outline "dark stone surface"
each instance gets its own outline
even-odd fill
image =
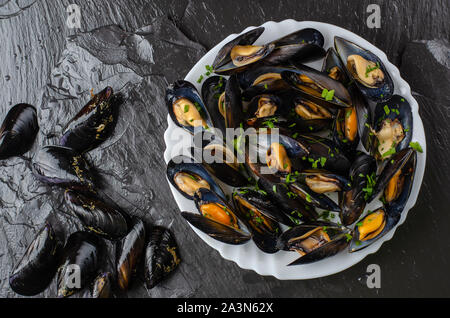
[[[448,227],[450,223],[448,187],[449,181],[449,154],[450,85],[449,28],[450,7],[448,1],[355,1],[350,4],[345,1],[187,1],[183,0],[131,1],[19,1],[5,0],[0,2],[0,37],[2,45],[0,75],[0,112],[4,115],[11,106],[20,102],[27,102],[37,106],[41,129],[32,153],[41,145],[54,143],[63,126],[89,98],[89,90],[98,91],[108,84],[124,93],[126,98],[114,136],[89,155],[91,161],[98,169],[102,178],[103,192],[130,214],[140,216],[147,222],[169,226],[175,233],[180,246],[183,261],[178,271],[162,285],[147,292],[140,278],[134,283],[127,297],[289,297],[450,296],[449,280],[446,275],[450,263]],[[425,126],[428,149],[426,173],[419,198],[404,224],[397,231],[394,239],[384,244],[380,251],[344,272],[329,277],[305,281],[280,281],[272,277],[262,277],[225,260],[196,236],[181,218],[165,180],[164,148],[163,133],[166,127],[166,111],[163,100],[165,88],[169,82],[185,76],[187,72],[204,53],[229,34],[239,32],[250,25],[259,25],[269,20],[279,21],[287,18],[328,22],[348,29],[362,36],[387,53],[389,59],[400,67],[402,75],[409,83],[420,106],[420,113]],[[1,297],[16,297],[9,287],[7,279],[11,269],[47,218],[59,226],[66,235],[80,228],[80,223],[65,214],[61,191],[44,186],[35,180],[22,160],[17,158],[0,162],[0,293]],[[365,282],[366,267],[373,263],[381,265],[382,289],[367,289]],[[79,4],[81,11],[81,29],[69,29],[66,25],[66,7],[71,3]],[[381,6],[381,29],[368,29],[366,8],[372,2]],[[55,282],[40,296],[56,296],[56,286]]]

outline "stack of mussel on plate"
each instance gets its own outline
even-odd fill
[[[64,191],[64,203],[61,209],[69,215],[78,219],[83,226],[83,231],[66,230],[70,235],[64,245],[62,231],[58,231],[56,225],[48,221],[38,233],[14,268],[9,279],[10,286],[14,292],[27,296],[37,295],[45,290],[57,275],[57,297],[66,297],[83,290],[87,291],[82,296],[100,298],[119,296],[128,290],[131,282],[138,271],[138,264],[144,264],[144,275],[147,288],[151,289],[172,273],[180,263],[180,253],[174,237],[170,230],[160,226],[148,224],[136,216],[130,216],[109,198],[102,194],[101,188],[96,186],[93,170],[85,156],[87,152],[97,147],[113,133],[118,117],[118,108],[123,101],[122,94],[114,94],[112,88],[107,87],[93,97],[64,128],[58,144],[40,147],[30,159],[23,155],[31,149],[39,129],[36,108],[27,104],[18,104],[10,109],[1,127],[0,158],[4,160],[14,156],[22,157],[30,167],[35,178],[48,185]],[[107,245],[105,240],[111,241],[115,250],[115,267],[107,269]]]
[[[336,254],[347,247],[350,253],[365,248],[388,232],[398,223],[411,191],[416,166],[417,150],[423,151],[418,143],[412,142],[413,124],[411,107],[406,99],[394,93],[394,83],[383,63],[375,54],[341,37],[334,37],[334,46],[327,51],[323,47],[325,38],[318,30],[306,28],[266,44],[254,45],[264,31],[264,26],[238,36],[221,48],[211,66],[207,66],[207,80],[200,76],[201,92],[190,82],[179,80],[167,87],[166,100],[169,114],[176,125],[193,134],[194,139],[201,133],[201,142],[196,142],[185,155],[173,158],[167,165],[167,177],[172,186],[185,197],[194,201],[198,212],[186,211],[180,213],[191,225],[215,239],[230,244],[242,244],[252,240],[264,253],[274,253],[281,250],[298,252],[301,256],[289,265],[311,263]],[[380,199],[379,208],[373,211],[365,211],[365,206],[376,198]],[[323,59],[320,71],[303,64]],[[258,153],[257,160],[250,160],[251,146]],[[241,132],[231,137],[225,133],[231,128]],[[212,156],[227,158],[221,162],[206,160]],[[244,149],[244,160],[237,160]]]

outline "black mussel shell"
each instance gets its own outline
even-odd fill
[[[327,51],[326,56],[323,62],[322,67],[322,72],[325,72],[330,77],[342,83],[343,85],[348,86],[350,80],[347,74],[345,67],[336,52],[334,48],[329,48]]]
[[[238,81],[241,88],[245,91],[251,88],[256,86],[261,85],[262,92],[260,94],[268,93],[272,93],[270,87],[275,85],[271,83],[276,81],[280,81],[284,84],[286,89],[289,89],[289,86],[282,80],[281,76],[281,72],[286,71],[293,71],[294,69],[290,67],[272,66],[260,65],[256,65],[249,68],[245,71],[237,74]],[[253,95],[255,96],[259,94]]]
[[[116,251],[116,259],[117,281],[118,287],[124,291],[128,289],[131,279],[135,272],[145,246],[145,226],[142,220],[136,218],[132,228],[128,234],[123,239],[119,241]]]
[[[70,148],[58,146],[44,146],[35,153],[32,159],[32,170],[35,177],[40,181],[50,185],[55,185],[76,190],[85,191],[90,191],[94,189],[94,184],[92,175],[88,164],[83,157]]]
[[[286,81],[291,87],[297,89],[298,93],[320,105],[331,108],[343,108],[350,107],[352,102],[350,94],[343,84],[331,78],[325,73],[321,72],[302,64],[296,64],[296,70],[284,71],[281,73],[282,79]],[[308,78],[311,83],[307,83],[301,80],[299,76],[304,76]],[[327,93],[333,91],[333,94]]]
[[[333,173],[327,171],[322,169],[305,169],[300,172],[294,176],[298,182],[300,182],[306,185],[313,191],[317,193],[328,193],[335,192],[346,191],[350,189],[350,181],[346,177]]]
[[[45,290],[50,283],[56,273],[58,265],[62,244],[58,239],[53,230],[50,224],[46,224],[44,228],[40,231],[36,237],[28,247],[25,253],[20,260],[15,266],[9,278],[9,284],[13,291],[21,295],[28,296],[36,295]]]
[[[346,66],[345,69],[349,77],[355,82],[362,94],[371,100],[377,102],[382,102],[388,100],[394,92],[394,84],[381,59],[371,52],[362,48],[356,44],[340,37],[336,36],[334,40],[335,49],[340,57],[343,64]],[[350,55],[358,55],[369,61],[376,63],[384,75],[384,81],[375,87],[370,87],[362,83],[359,79],[354,77],[354,76],[347,66],[347,60]]]
[[[226,128],[238,128],[244,121],[244,115],[243,110],[241,93],[238,81],[236,75],[232,75],[228,80],[225,87],[225,99],[224,103],[225,125]]]
[[[318,30],[311,28],[306,28],[287,35],[279,39],[272,42],[275,46],[274,51],[264,58],[263,63],[268,64],[277,65],[289,63],[289,61],[293,60],[304,63],[316,60],[324,57],[326,53],[324,49],[323,50],[324,39],[323,35]]]
[[[352,158],[353,157],[360,140],[358,129],[358,120],[359,122],[358,113],[356,107],[348,107],[350,108],[341,109],[338,111],[335,119],[333,125],[332,134],[334,143],[341,149],[344,151],[348,158]]]
[[[170,161],[167,166],[166,174],[169,181],[178,191],[181,194],[188,199],[193,200],[195,195],[191,195],[183,191],[176,182],[175,179],[178,173],[182,173],[193,174],[197,177],[207,182],[211,190],[213,191],[223,198],[226,197],[223,191],[217,184],[210,174],[202,164],[196,162],[191,158],[184,156],[177,156]]]
[[[238,36],[223,46],[217,54],[214,61],[212,65],[213,70],[215,71],[220,67],[225,65],[231,61],[230,55],[231,49],[237,45],[252,45],[261,35],[265,29],[264,27],[260,27],[251,30],[245,33]]]
[[[407,177],[404,182],[402,188],[402,192],[399,198],[390,204],[395,206],[400,205],[397,209],[402,210],[408,198],[410,193],[415,172],[417,158],[417,154],[415,150],[411,148],[406,148],[396,154],[388,161],[377,179],[371,195],[368,201],[370,202],[375,198],[387,187],[389,182],[399,170],[402,177]]]
[[[375,132],[371,136],[372,154],[379,160],[389,159],[392,153],[396,153],[408,147],[411,141],[413,132],[413,118],[410,105],[406,99],[399,95],[394,95],[389,101],[382,103],[378,103],[375,108],[373,128]],[[401,125],[403,135],[403,139],[398,143],[394,144],[387,142],[380,144],[380,142],[376,135],[378,133],[382,130],[383,125],[393,125],[394,123]],[[386,149],[383,151],[383,155],[380,154],[379,146]]]
[[[290,251],[297,251],[299,248],[296,244],[301,237],[309,233],[315,229],[319,228],[328,235],[330,241],[329,241],[314,249],[308,252],[288,265],[298,265],[312,263],[334,255],[343,250],[349,243],[350,234],[351,230],[347,228],[334,223],[318,221],[314,222],[301,224],[286,231],[279,237],[278,244],[279,249]]]
[[[258,119],[260,119],[274,116],[280,112],[282,107],[282,101],[278,96],[270,94],[262,94],[264,95],[259,95],[252,98],[248,105],[244,108],[245,114],[244,118],[247,120],[247,124],[251,125],[252,122]]]
[[[355,159],[350,169],[351,189],[339,194],[339,201],[341,209],[340,217],[342,224],[347,226],[356,222],[363,212],[366,205],[366,199],[368,199],[368,193],[363,190],[368,188],[368,182],[374,182],[376,171],[376,161],[372,156],[362,153],[360,153]]]
[[[203,83],[201,92],[204,103],[211,117],[212,122],[215,128],[219,129],[224,136],[226,133],[225,128],[225,120],[219,109],[222,105],[219,105],[221,95],[225,92],[226,82],[228,81],[223,77],[217,76],[210,77]]]
[[[178,126],[193,134],[196,128],[200,130],[204,129],[209,129],[212,125],[209,113],[200,95],[195,87],[192,83],[183,80],[179,80],[169,85],[166,91],[165,99],[169,114],[174,123]],[[192,113],[197,114],[196,116],[192,115],[191,118],[181,119],[185,122],[180,122],[177,118],[177,116],[173,106],[178,102],[184,100],[187,102],[179,104],[180,108],[178,114],[182,116],[186,114],[188,115]],[[201,123],[201,126],[193,127],[196,123]]]
[[[58,297],[67,297],[84,288],[90,283],[95,276],[99,267],[101,257],[102,243],[97,236],[88,232],[76,232],[70,235],[64,248],[62,262],[58,270],[57,281]]]
[[[17,104],[10,109],[5,118],[0,128],[0,160],[6,159],[15,156],[20,156],[27,152],[32,146],[39,129],[36,110],[34,106],[27,104]]]
[[[147,288],[151,289],[157,285],[165,279],[177,268],[181,261],[179,249],[174,237],[170,230],[157,226],[156,226],[151,229],[150,235],[150,240],[146,248],[145,255],[145,279]]]
[[[113,276],[110,272],[104,272],[97,276],[97,278],[95,279],[93,284],[91,293],[89,295],[90,298],[111,298],[112,296]]]
[[[351,165],[350,161],[343,152],[334,143],[334,142],[326,138],[312,135],[300,135],[295,138],[301,145],[307,149],[307,155],[302,157],[304,164],[314,168],[322,168],[328,171],[333,172],[339,175],[347,175]]]
[[[357,118],[358,124],[358,135],[364,148],[369,152],[371,151],[371,144],[372,140],[371,135],[371,129],[373,115],[371,109],[368,104],[366,100],[359,90],[356,85],[349,85],[348,89],[352,97],[352,101],[353,107],[356,111]]]
[[[275,128],[279,129],[280,133],[287,136],[291,136],[296,134],[321,131],[327,129],[330,125],[332,121],[310,120],[304,120],[296,115],[285,117],[281,115],[275,115],[277,116],[266,117],[257,119],[247,123],[249,126],[259,130],[262,128],[270,129]]]
[[[315,207],[330,211],[340,212],[340,208],[332,199],[327,196],[323,194],[319,194],[315,192],[308,186],[299,182],[285,182],[288,186],[289,189],[292,196],[298,197],[303,200],[308,204]]]
[[[83,153],[91,150],[97,147],[107,139],[113,132],[117,121],[118,107],[122,102],[121,97],[117,95],[113,95],[113,91],[111,87],[107,87],[95,96],[79,111],[75,117],[70,120],[63,130],[63,135],[60,140],[60,145],[74,149],[77,153]]]
[[[115,239],[123,237],[127,232],[127,221],[123,214],[119,211],[99,198],[92,194],[83,194],[70,190],[66,190],[64,197],[68,208],[74,216],[76,216],[84,226],[86,230],[109,239]]]
[[[379,208],[372,212],[370,210],[368,215],[367,215],[356,224],[352,240],[349,247],[349,252],[355,252],[367,247],[382,237],[398,224],[400,219],[401,213],[390,213],[384,208]],[[363,220],[370,218],[379,213],[383,216],[382,225],[374,228],[373,232],[372,237],[367,236],[368,239],[361,240],[361,234],[360,227],[365,225]],[[380,225],[374,220],[367,223],[373,226]]]

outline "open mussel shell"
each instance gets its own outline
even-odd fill
[[[116,259],[117,281],[118,287],[125,292],[128,288],[132,279],[144,250],[146,237],[145,226],[142,220],[135,218],[131,229],[129,233],[119,241],[116,250]]]
[[[351,230],[347,228],[334,223],[318,221],[298,225],[286,231],[279,237],[278,244],[279,249],[298,252],[302,256],[288,265],[297,265],[306,264],[318,261],[336,254],[348,246]]]
[[[350,181],[346,177],[320,169],[305,169],[294,176],[300,182],[306,185],[313,191],[317,193],[328,193],[335,192],[346,191],[350,189]]]
[[[77,217],[84,226],[86,230],[109,239],[115,239],[123,237],[127,232],[127,221],[121,212],[101,199],[92,194],[85,194],[70,190],[66,190],[64,196],[66,205],[73,215]]]
[[[274,116],[280,112],[282,105],[282,101],[278,96],[270,94],[259,95],[254,97],[245,108],[245,117],[247,120],[247,124],[251,125],[255,120],[260,119]]]
[[[118,107],[122,101],[121,95],[113,95],[113,88],[107,87],[92,98],[66,125],[63,130],[63,135],[60,140],[60,145],[74,149],[77,153],[84,153],[97,147],[109,137],[113,132],[117,121]]]
[[[326,53],[323,48],[324,38],[320,31],[312,28],[305,28],[287,35],[279,39],[272,42],[275,46],[275,48],[263,61],[263,63],[275,65],[286,64],[291,60],[304,63],[313,61],[324,57]]]
[[[188,199],[193,200],[196,191],[201,188],[205,188],[210,189],[223,198],[226,197],[221,188],[217,184],[210,174],[202,164],[196,162],[191,158],[182,155],[174,158],[168,163],[166,173],[168,180],[182,195]]]
[[[369,201],[371,201],[383,191],[383,199],[387,208],[395,210],[401,213],[408,199],[411,190],[416,168],[417,156],[417,152],[411,148],[406,148],[392,157],[392,159],[387,162],[381,173],[378,177],[370,198]]]
[[[159,226],[153,226],[150,231],[149,236],[149,241],[145,251],[145,279],[147,288],[150,289],[154,287],[165,279],[177,268],[181,261],[181,259],[178,246],[174,237],[170,230]]]
[[[50,185],[55,185],[66,188],[88,192],[94,189],[94,181],[88,164],[84,158],[72,149],[70,148],[58,146],[44,146],[35,153],[32,159],[32,171],[34,176],[40,181]]]
[[[312,135],[299,135],[294,139],[306,149],[307,155],[303,156],[302,158],[304,165],[307,165],[312,168],[322,168],[326,170],[343,176],[347,175],[351,165],[350,161],[343,152],[337,146],[334,142],[326,138]]]
[[[291,87],[297,89],[299,93],[303,95],[306,98],[322,106],[330,108],[343,108],[350,107],[352,102],[350,94],[343,84],[331,78],[325,73],[316,70],[305,65],[300,64],[296,65],[296,69],[289,71],[284,71],[281,73],[282,79],[286,81]]]
[[[252,45],[261,35],[265,29],[264,27],[260,27],[251,30],[245,33],[238,36],[234,39],[224,45],[219,51],[216,56],[212,65],[213,70],[215,71],[220,68],[229,63],[231,60],[230,54],[233,47],[237,46]]]
[[[330,77],[340,82],[347,87],[350,81],[345,69],[345,65],[343,65],[339,57],[334,48],[330,47],[327,51],[326,56],[323,62],[322,67],[322,72],[325,72]]]
[[[349,247],[349,252],[354,252],[362,249],[367,247],[382,237],[392,229],[399,222],[400,218],[400,213],[391,213],[384,208],[379,208],[372,212],[371,212],[358,222],[355,227],[353,238]]]
[[[364,148],[369,152],[371,151],[371,146],[372,140],[371,131],[372,119],[373,117],[371,109],[363,95],[355,85],[350,85],[348,89],[352,97],[352,103],[353,107],[356,111],[358,128],[358,135],[361,142]]]
[[[189,82],[183,80],[179,80],[168,86],[166,93],[165,99],[169,114],[175,124],[193,134],[196,127],[199,130],[212,128],[212,123],[207,109],[202,100],[202,99],[194,85]]]
[[[98,270],[102,253],[103,245],[99,238],[94,234],[87,232],[76,232],[70,235],[64,248],[63,253],[62,262],[58,270],[57,281],[57,291],[58,297],[67,297],[85,288],[92,280],[95,276]]]
[[[92,288],[92,290],[87,297],[92,298],[108,298],[112,297],[113,279],[113,275],[109,272],[105,272],[100,274],[99,274],[95,280],[94,281]]]
[[[205,105],[210,115],[213,124],[215,128],[219,129],[224,136],[226,134],[225,127],[224,109],[223,111],[224,103],[224,94],[227,80],[223,77],[219,76],[211,76],[203,83],[201,91],[202,97]]]
[[[346,39],[336,36],[334,40],[335,49],[340,57],[342,62],[346,67],[346,71],[350,78],[354,80],[362,94],[372,101],[381,102],[388,100],[394,92],[394,84],[381,59],[371,52]]]
[[[51,225],[47,223],[40,231],[28,247],[25,253],[15,266],[9,278],[9,284],[13,291],[21,295],[28,296],[36,295],[45,290],[52,280],[57,270],[61,249],[62,251],[62,243],[55,234]]]
[[[374,178],[377,168],[376,161],[372,156],[362,153],[360,153],[355,159],[350,169],[349,175],[351,180],[351,189],[350,189],[339,194],[339,202],[341,210],[340,217],[342,224],[347,226],[356,222],[363,212],[366,205],[366,200],[368,197],[368,193],[363,190],[368,189],[368,180]]]
[[[385,160],[390,158],[395,153],[399,152],[403,149],[407,148],[412,138],[413,130],[413,118],[410,104],[401,95],[394,95],[391,99],[386,102],[377,104],[375,108],[374,115],[373,131],[371,135],[372,154],[379,160]]]
[[[303,200],[308,204],[315,207],[330,211],[340,212],[340,207],[330,198],[324,194],[320,194],[312,190],[308,185],[297,182],[291,182],[293,183],[288,183],[288,187],[293,196],[297,196]]]
[[[0,160],[6,159],[15,156],[19,156],[29,151],[33,144],[39,129],[37,118],[36,108],[31,105],[22,103],[14,106],[9,110],[0,128]]]
[[[196,214],[187,212],[182,212],[182,216],[192,225],[201,231],[213,238],[222,242],[235,245],[244,243],[251,239],[251,237],[244,223],[238,217],[235,210],[223,199],[213,192],[207,189],[199,189],[195,195],[195,204],[200,214]]]
[[[252,238],[258,248],[267,253],[274,253],[278,251],[276,244],[278,236],[282,233],[277,220],[282,219],[284,223],[291,222],[286,220],[289,219],[277,213],[276,208],[262,201],[263,199],[254,192],[249,195],[250,193],[242,194],[243,189],[240,189],[233,194],[233,200],[238,214],[245,223],[252,234]]]

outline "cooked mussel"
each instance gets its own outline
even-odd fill
[[[101,242],[97,236],[88,232],[76,232],[70,235],[64,248],[63,253],[62,262],[58,270],[57,281],[58,297],[67,297],[84,288],[90,283],[95,276],[99,267],[102,248]]]
[[[35,107],[31,105],[22,103],[14,106],[9,110],[0,128],[0,160],[6,159],[15,156],[20,156],[27,152],[32,146],[39,129]]]
[[[89,231],[109,239],[115,239],[123,237],[127,232],[127,221],[123,214],[115,208],[93,194],[85,194],[70,190],[66,190],[64,196],[66,205],[73,215],[77,217],[88,231]]]
[[[249,31],[243,34],[238,36],[234,39],[225,44],[218,52],[212,65],[213,70],[217,73],[217,70],[221,69],[227,64],[231,62],[231,58],[230,54],[233,48],[237,46],[245,46],[252,45],[261,35],[265,29],[264,27],[260,27]]]
[[[355,152],[358,145],[360,139],[358,131],[359,126],[358,123],[358,115],[356,107],[347,107],[349,108],[340,109],[337,114],[333,126],[333,139],[336,144],[340,149],[344,150],[348,157],[352,157]]]
[[[221,189],[214,180],[202,164],[196,162],[191,158],[184,156],[177,156],[168,163],[166,172],[169,182],[185,197],[191,200],[194,200],[194,195],[198,189],[203,188],[210,189],[225,199],[225,195]]]
[[[213,238],[229,244],[241,244],[246,242],[251,239],[251,237],[246,228],[245,224],[243,224],[236,214],[233,208],[224,200],[215,193],[207,189],[200,188],[195,195],[195,203],[199,213],[197,214],[186,212],[182,212],[182,216],[192,225],[201,231]]]
[[[153,226],[149,234],[150,238],[145,253],[145,274],[146,286],[150,289],[154,287],[169,276],[178,266],[180,264],[181,260],[178,246],[173,235],[170,230],[157,226]]]
[[[394,95],[390,100],[384,103],[378,103],[375,109],[374,116],[373,130],[371,135],[372,141],[372,152],[378,160],[384,160],[388,159],[394,154],[408,147],[412,137],[413,129],[413,121],[411,108],[409,103],[401,95]]]
[[[227,80],[223,77],[219,76],[211,76],[203,83],[201,92],[204,103],[211,117],[211,120],[215,128],[219,129],[222,133],[222,135],[226,135],[225,126],[225,113],[224,109],[225,89]]]
[[[254,97],[247,106],[246,111],[247,124],[250,124],[256,120],[260,118],[264,118],[273,116],[279,111],[282,106],[282,102],[278,96],[268,94],[264,94],[260,95]]]
[[[60,145],[74,149],[77,153],[84,153],[97,147],[107,139],[112,133],[117,122],[118,108],[121,102],[121,96],[113,94],[113,88],[107,87],[92,98],[66,125],[63,130],[63,135],[60,140]]]
[[[326,56],[323,62],[322,67],[322,72],[328,73],[328,76],[340,82],[344,85],[347,86],[349,82],[348,76],[345,70],[345,66],[342,63],[334,48],[329,48],[327,51]]]
[[[91,191],[94,187],[93,178],[88,164],[84,158],[72,149],[70,148],[59,146],[44,146],[35,153],[32,159],[32,170],[35,177],[42,182],[52,185],[83,191]]]
[[[116,259],[117,281],[118,287],[124,291],[128,289],[131,280],[135,272],[145,246],[145,226],[141,219],[135,218],[133,222],[133,225],[129,233],[119,241],[116,251]]]
[[[339,194],[339,202],[341,210],[340,217],[342,224],[347,226],[356,222],[363,212],[370,195],[369,192],[372,188],[375,180],[376,168],[376,161],[372,156],[361,153],[355,157],[355,160],[350,169],[349,175],[351,180],[351,189],[350,189]]]
[[[306,264],[321,260],[327,257],[333,256],[345,248],[349,244],[351,230],[347,228],[334,223],[326,222],[313,222],[309,223],[305,223],[292,228],[283,233],[279,238],[278,243],[278,248],[288,251],[294,251],[299,253],[302,256],[288,265],[297,265]]]
[[[345,191],[350,188],[350,182],[346,177],[331,173],[325,170],[319,169],[305,169],[295,175],[295,176],[298,181],[305,184],[313,191],[320,194],[325,193]]]
[[[286,81],[291,87],[297,89],[298,92],[306,98],[322,106],[330,108],[344,108],[351,107],[352,102],[350,94],[343,84],[329,77],[327,73],[320,72],[305,65],[297,65],[295,70],[281,72],[282,79]]]
[[[275,206],[272,205],[262,197],[260,192],[249,189],[239,189],[233,193],[233,200],[238,214],[244,221],[252,234],[252,238],[258,248],[267,253],[274,253],[278,250],[276,246],[277,239],[281,232],[281,229],[277,221],[281,220],[285,223],[291,224],[292,222],[289,218],[278,212]]]
[[[207,129],[212,126],[212,125],[208,111],[202,100],[202,99],[194,85],[189,82],[183,80],[179,80],[167,87],[165,99],[169,114],[176,125],[192,133],[194,132],[194,128],[203,129]]]
[[[352,42],[337,36],[336,36],[334,40],[335,49],[340,57],[342,62],[346,67],[347,74],[353,79],[360,90],[366,97],[373,101],[380,102],[388,100],[394,92],[394,85],[392,80],[383,63],[376,55]]]
[[[50,283],[56,273],[58,265],[60,254],[62,247],[62,243],[55,234],[51,225],[47,223],[40,231],[28,247],[25,253],[15,266],[9,278],[9,284],[13,291],[21,295],[28,296],[36,295],[45,290]]]

